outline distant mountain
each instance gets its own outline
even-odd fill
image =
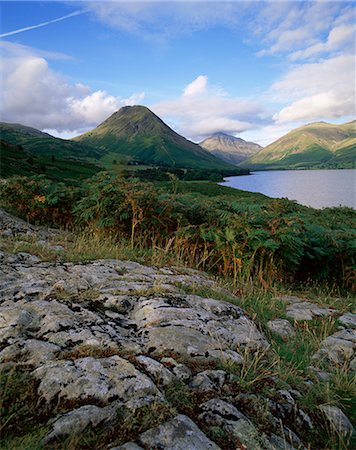
[[[313,168],[317,167],[328,168],[356,167],[356,121],[352,121],[341,125],[337,125],[320,122],[309,124],[293,130],[273,143],[264,148],[254,155],[241,163],[239,166],[257,170],[262,169]]]
[[[45,174],[47,178],[58,180],[87,178],[99,171],[100,167],[95,164],[95,160],[101,156],[100,152],[86,145],[53,137],[36,129],[18,124],[0,123],[0,177],[8,177],[14,175],[25,175],[30,176],[34,175]],[[90,161],[94,159],[94,163]]]
[[[238,164],[259,151],[263,148],[255,143],[246,141],[242,139],[226,134],[222,132],[218,132],[199,143],[199,145],[216,156],[225,161],[232,164]]]
[[[125,106],[113,114],[101,124],[93,130],[73,139],[92,146],[103,152],[126,155],[132,160],[147,164],[152,164],[160,166],[211,169],[232,169],[231,165],[217,158],[205,150],[175,132],[169,127],[157,116],[145,106]]]

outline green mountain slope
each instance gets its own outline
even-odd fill
[[[25,175],[29,176],[43,174],[48,178],[60,181],[65,180],[78,180],[89,177],[98,172],[101,168],[91,161],[97,159],[101,156],[100,152],[86,145],[56,138],[33,128],[28,127],[18,124],[0,123],[0,177],[9,177],[13,175]]]
[[[54,137],[46,133],[44,133],[36,129],[19,124],[15,124],[0,122],[0,135],[2,140],[14,145],[21,146],[34,155],[41,156],[51,156],[69,158],[92,158],[96,159],[100,158],[102,154],[96,149],[84,144]]]
[[[152,164],[161,166],[218,169],[231,169],[233,166],[217,158],[197,145],[189,141],[172,130],[157,116],[147,108],[143,106],[125,106],[115,113],[93,130],[73,139],[90,145],[105,153],[109,152],[126,155],[132,160],[147,164]]]
[[[241,163],[240,166],[252,169],[275,169],[323,167],[327,168],[338,167],[351,167],[356,164],[356,121],[352,121],[341,125],[328,124],[323,122],[313,123],[293,130],[286,135],[264,148],[256,154]]]

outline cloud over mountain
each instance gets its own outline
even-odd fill
[[[199,140],[216,132],[221,131],[229,133],[238,133],[255,127],[268,122],[269,115],[263,106],[255,101],[230,96],[220,88],[209,85],[207,76],[200,75],[186,86],[180,96],[151,105],[151,109],[159,115],[166,118],[180,133],[195,140]]]
[[[12,45],[2,45],[5,56],[2,61],[2,73],[1,120],[9,122],[17,122],[38,128],[55,130],[59,132],[85,130],[96,125],[122,106],[134,104],[143,99],[144,93],[134,94],[126,99],[113,96],[102,90],[92,91],[90,87],[80,83],[71,83],[62,75],[51,69],[47,60],[51,58],[49,52],[44,55],[27,47]]]

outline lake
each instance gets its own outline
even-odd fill
[[[291,200],[295,200],[300,204],[317,208],[340,206],[347,206],[356,209],[356,170],[352,169],[336,170],[298,170],[270,171],[252,172],[251,175],[226,178],[222,185],[242,190],[253,192],[258,192],[274,198],[286,197]]]

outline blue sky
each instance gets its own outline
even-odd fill
[[[266,145],[297,126],[320,120],[339,123],[355,119],[355,5],[351,2],[333,1],[294,2],[290,1],[266,2],[249,1],[215,2],[211,1],[131,2],[102,2],[72,1],[2,1],[0,42],[2,87],[1,105],[1,120],[29,125],[63,137],[72,137],[96,126],[123,105],[145,104],[177,131],[192,140],[198,141],[215,132],[222,131]]]

